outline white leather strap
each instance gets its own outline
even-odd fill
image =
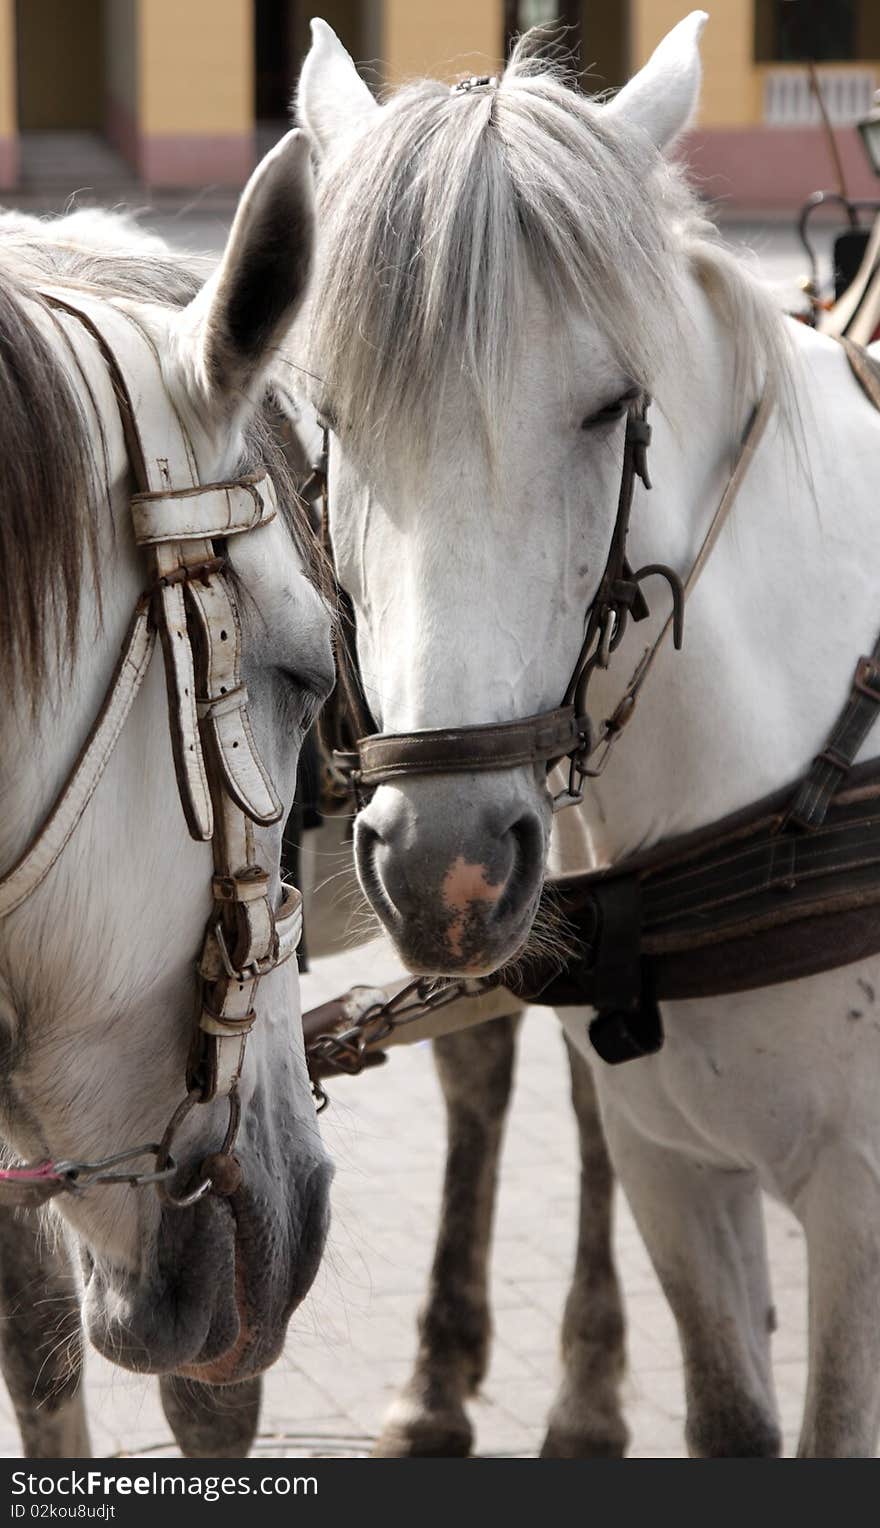
[[[187,605],[198,626],[204,658],[199,695],[197,701],[204,737],[212,740],[227,789],[235,802],[253,821],[263,824],[275,823],[283,814],[283,807],[256,748],[247,709],[247,689],[241,682],[240,663],[241,637],[238,614],[226,579],[220,576],[204,581],[193,580],[186,585]]]
[[[212,539],[244,533],[272,520],[277,508],[272,481],[258,473],[234,483],[201,485],[192,444],[167,392],[154,343],[124,307],[78,293],[50,289],[43,293],[49,303],[81,320],[105,358],[115,390],[135,484],[132,513],[136,538],[147,554],[153,586],[139,603],[128,645],[86,749],[48,819],[22,859],[0,883],[0,915],[23,902],[55,862],[91,798],[146,671],[159,629],[164,657],[171,737],[180,798],[191,836],[212,842],[214,906],[198,967],[200,980],[199,1029],[188,1066],[187,1085],[205,1101],[236,1090],[260,980],[293,952],[302,927],[300,895],[289,887],[276,917],[268,897],[269,878],[257,862],[252,824],[277,822],[284,810],[256,749],[247,712],[247,691],[241,680],[241,633],[234,589]]]
[[[27,849],[14,866],[0,879],[0,918],[5,917],[23,903],[41,883],[64,849],[93,796],[148,668],[155,644],[155,632],[150,626],[146,601],[141,601],[135,614],[118,664],[100,712],[71,775]]]
[[[137,494],[132,497],[132,517],[136,540],[142,546],[165,542],[237,535],[269,523],[277,514],[277,503],[271,479],[264,472],[234,483],[203,486],[171,492]]]

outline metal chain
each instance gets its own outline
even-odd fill
[[[445,978],[423,977],[416,978],[383,1003],[373,1003],[344,1030],[321,1034],[307,1045],[306,1054],[310,1067],[314,1062],[347,1075],[357,1075],[367,1066],[369,1053],[391,1034],[464,997],[477,997],[499,985],[499,977],[494,974],[483,978]],[[313,1091],[319,1113],[330,1102],[320,1082],[313,1079]]]

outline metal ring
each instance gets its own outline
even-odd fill
[[[191,1089],[173,1113],[159,1145],[157,1156],[157,1172],[164,1174],[156,1183],[157,1193],[162,1201],[172,1207],[180,1209],[190,1207],[212,1190],[213,1184],[210,1176],[202,1177],[196,1187],[182,1195],[175,1194],[168,1185],[165,1169],[174,1161],[169,1150],[175,1134],[195,1106],[208,1101],[203,1098],[199,1090]],[[229,1117],[220,1153],[228,1153],[234,1143],[240,1121],[241,1103],[236,1089],[228,1094]]]

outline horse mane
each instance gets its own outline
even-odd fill
[[[447,381],[466,387],[491,445],[494,423],[506,410],[530,281],[536,277],[555,317],[583,310],[600,329],[623,373],[650,391],[663,358],[679,349],[687,311],[685,279],[695,275],[730,326],[737,350],[737,383],[744,418],[762,385],[785,397],[788,344],[780,313],[754,276],[725,248],[679,168],[669,163],[646,138],[569,83],[561,66],[526,33],[496,85],[456,92],[437,80],[424,79],[397,90],[342,155],[332,157],[319,169],[319,252],[310,308],[307,366],[321,378],[310,390],[314,401],[366,456],[378,445],[423,459],[433,440],[439,391]]]
[[[90,579],[100,608],[99,570],[96,556],[99,515],[106,512],[110,489],[101,423],[67,337],[38,292],[41,284],[181,308],[194,297],[214,263],[201,257],[174,253],[153,236],[141,232],[128,216],[90,209],[53,222],[15,213],[0,214],[0,675],[10,693],[19,685],[36,698],[52,664],[57,672],[65,672],[62,655],[75,656],[82,594]],[[294,491],[285,456],[284,437],[290,428],[271,386],[264,403],[245,431],[241,471],[267,466],[308,573],[321,584],[321,569]]]

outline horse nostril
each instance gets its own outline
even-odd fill
[[[536,813],[527,810],[507,829],[507,836],[512,842],[511,866],[503,893],[494,910],[494,919],[498,920],[517,910],[524,890],[532,880],[535,864],[543,859],[543,843],[540,821]]]

